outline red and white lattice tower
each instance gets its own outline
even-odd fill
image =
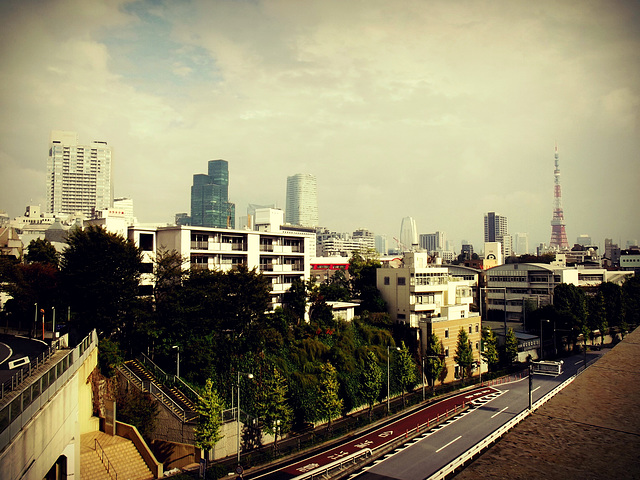
[[[552,228],[550,244],[550,248],[561,249],[568,249],[569,245],[567,239],[565,228],[565,223],[562,205],[562,199],[560,181],[560,174],[558,148],[556,143],[555,148],[555,159],[554,182],[554,202],[553,217],[551,223]]]

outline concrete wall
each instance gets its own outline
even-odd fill
[[[0,478],[5,479],[41,480],[62,454],[67,457],[67,477],[80,479],[80,431],[87,431],[98,423],[92,419],[91,385],[87,383],[87,378],[97,364],[97,347],[87,352],[85,360],[71,376],[46,400],[16,434],[0,455]]]

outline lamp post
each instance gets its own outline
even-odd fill
[[[37,302],[33,304],[35,309],[34,314],[34,318],[33,335],[36,336],[37,336],[37,331],[38,311],[38,306]],[[30,331],[30,337],[31,335],[31,329]]]
[[[55,308],[56,307],[52,306],[52,343],[55,339]]]
[[[387,349],[387,414],[391,413],[390,412],[390,347],[388,344]],[[396,350],[400,351],[400,348],[396,346]]]
[[[180,378],[180,350],[179,346],[175,345],[171,348],[177,350],[177,357],[176,376],[178,378]]]
[[[246,375],[251,380],[254,376],[250,373],[246,373],[238,371],[237,376],[237,465],[240,466],[240,457],[241,453],[240,446],[240,375]]]

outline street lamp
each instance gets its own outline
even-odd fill
[[[180,378],[180,351],[179,346],[175,345],[171,348],[177,350],[177,360],[176,377],[179,378]]]
[[[391,413],[390,412],[390,347],[388,344],[387,349],[387,414]],[[400,351],[400,347],[396,347],[396,351]]]
[[[240,456],[241,452],[240,447],[240,375],[246,375],[250,379],[254,378],[253,374],[249,373],[246,373],[238,371],[237,376],[237,463],[240,467]]]

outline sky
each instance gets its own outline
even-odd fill
[[[2,0],[0,9],[0,208],[13,217],[24,214],[25,205],[46,203],[45,175],[50,130],[78,131],[81,144],[105,140],[113,148],[115,197],[132,197],[139,222],[172,222],[176,212],[189,212],[192,174],[206,173],[208,159],[229,161],[229,195],[238,216],[245,214],[248,203],[285,205],[286,177],[307,172],[317,176],[320,225],[336,232],[350,232],[362,227],[387,236],[393,248],[403,217],[413,216],[419,233],[444,231],[458,252],[463,238],[482,251],[484,213],[492,211],[508,217],[509,233],[528,232],[531,249],[550,240],[553,203],[554,147],[558,144],[566,232],[571,245],[580,234],[588,234],[603,250],[605,237],[621,243],[640,239],[640,3],[635,0],[525,1],[221,0]]]

